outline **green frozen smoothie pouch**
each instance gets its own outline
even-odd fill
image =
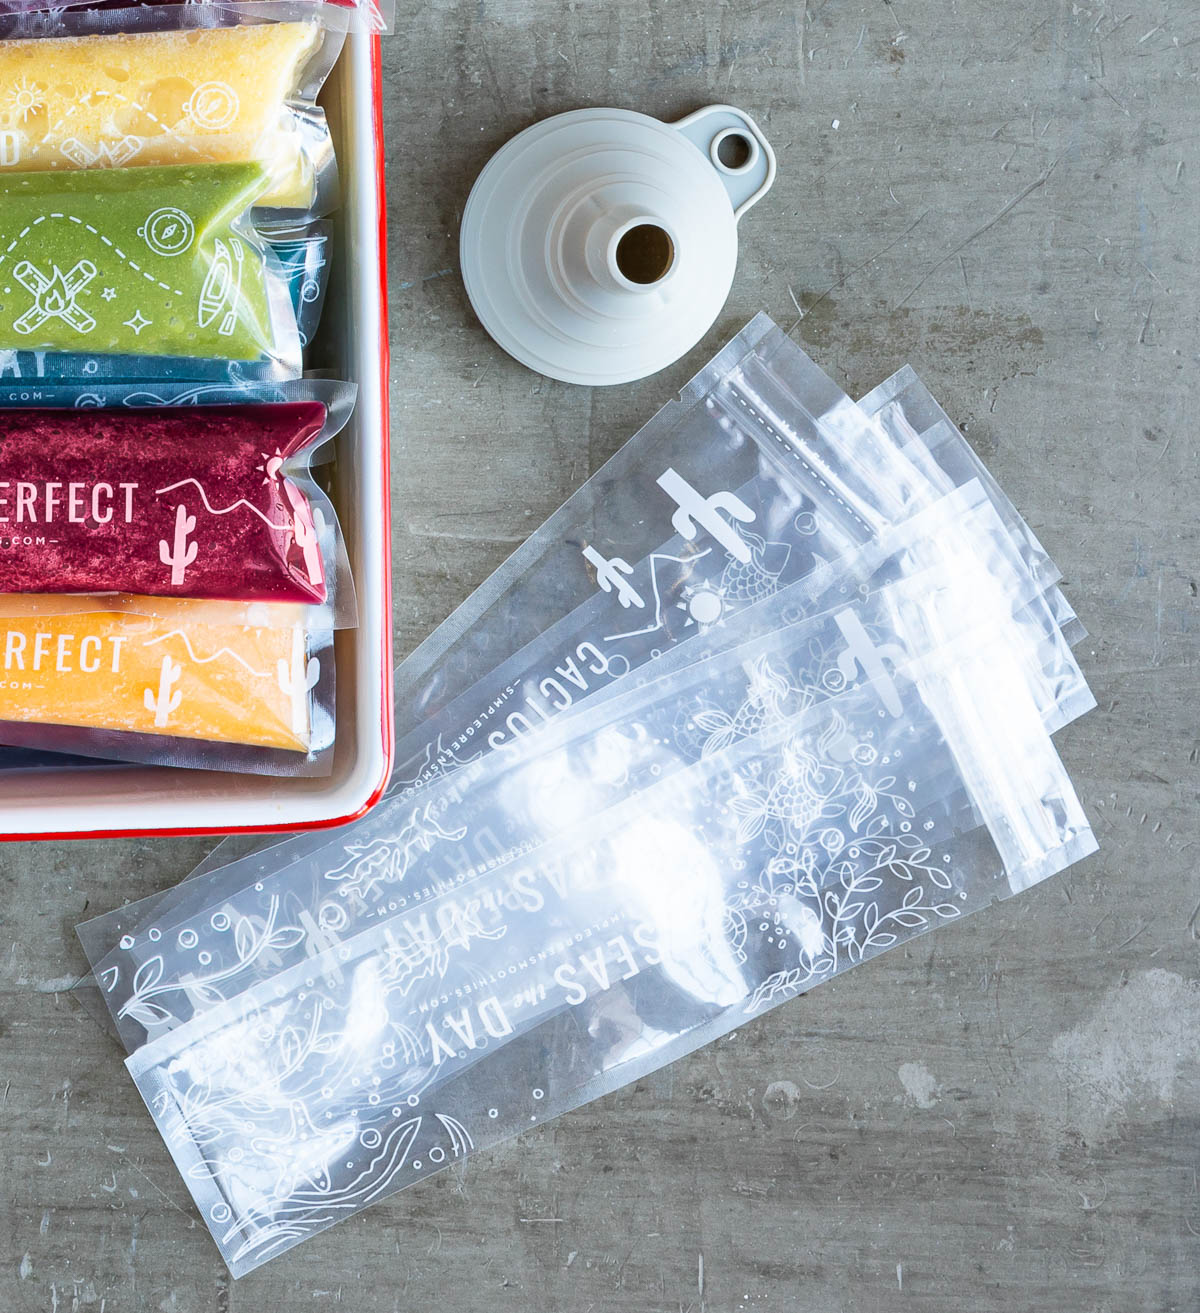
[[[0,348],[92,354],[216,358],[247,362],[278,354],[281,331],[276,319],[288,301],[272,288],[277,275],[248,215],[268,180],[257,163],[219,163],[68,172],[0,173]]]

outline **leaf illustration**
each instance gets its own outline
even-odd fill
[[[961,915],[960,909],[952,904],[945,903],[932,906],[933,912],[943,919],[952,919]]]
[[[889,918],[901,925],[911,928],[917,928],[926,924],[926,918],[919,913],[912,911],[894,911]]]
[[[198,1145],[202,1146],[218,1142],[227,1132],[225,1127],[206,1124],[201,1118],[188,1123],[188,1137]]]
[[[773,828],[764,834],[764,843],[769,851],[779,854],[785,851],[789,837],[778,828]]]
[[[279,1037],[280,1060],[286,1069],[291,1069],[302,1056],[304,1044],[303,1036],[295,1026],[288,1026],[283,1029]]]
[[[211,1097],[211,1085],[207,1078],[202,1078],[188,1088],[182,1100],[182,1113],[185,1119],[189,1119],[201,1112]]]
[[[842,860],[830,863],[824,874],[826,881],[836,878],[843,887],[848,890],[855,884],[855,867],[851,862]]]
[[[775,972],[759,985],[745,1007],[747,1013],[752,1012],[782,996],[792,991],[802,974],[794,969],[793,970]]]
[[[140,966],[135,974],[133,982],[133,995],[137,996],[149,992],[162,978],[164,967],[162,955],[155,955]]]
[[[294,926],[280,927],[273,933],[268,941],[268,947],[277,950],[293,948],[303,942],[305,938],[305,932],[303,928]]]
[[[766,819],[765,810],[761,809],[756,812],[742,815],[738,822],[736,835],[737,843],[742,846],[757,838],[764,828]]]
[[[814,875],[809,872],[796,880],[794,887],[797,894],[803,896],[807,896],[815,899],[820,896]]]
[[[238,961],[244,963],[254,956],[257,948],[257,939],[255,929],[251,920],[244,916],[239,916],[235,928],[234,938]]]
[[[162,1024],[173,1019],[172,1014],[166,1009],[157,1004],[146,1001],[131,1001],[122,1008],[120,1015],[135,1020],[147,1028]]]
[[[871,936],[870,941],[871,946],[875,947],[886,948],[894,945],[897,941],[897,937],[889,933],[879,933]]]
[[[914,887],[905,894],[902,905],[903,907],[907,908],[919,905],[923,896],[923,890],[919,887]]]

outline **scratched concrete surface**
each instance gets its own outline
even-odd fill
[[[1060,736],[1104,849],[1065,877],[858,970],[662,1073],[371,1211],[232,1285],[113,1050],[63,992],[81,965],[71,930],[85,909],[102,910],[176,880],[208,847],[188,840],[24,847],[4,850],[0,979],[0,1309],[163,1313],[444,1310],[448,1313],[787,1313],[837,1309],[1191,1313],[1200,1303],[1200,990],[1197,969],[1200,614],[1195,465],[1200,105],[1200,6],[1175,0],[1066,0],[720,3],[401,0],[399,34],[386,45],[394,344],[396,633],[403,654],[758,308],[770,310],[854,394],[909,360],[927,377],[1058,559],[1092,637],[1082,649],[1101,709]],[[617,103],[670,117],[720,99],[751,110],[779,148],[778,189],[745,223],[741,274],[720,323],[686,362],[640,385],[594,394],[538,380],[499,354],[472,318],[454,270],[456,225],[471,178],[495,147],[539,116],[580,105]]]

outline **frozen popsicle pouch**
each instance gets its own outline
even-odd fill
[[[275,849],[265,869],[252,858],[180,886],[174,899],[150,900],[145,922],[130,921],[128,907],[116,918],[121,928],[102,933],[103,917],[83,937],[122,1036],[132,1047],[141,1041],[126,1004],[129,989],[146,957],[159,952],[157,941],[138,935],[120,954],[103,956],[133,925],[154,923],[164,934],[191,925],[204,934],[203,907],[210,903],[253,919],[274,901],[311,900],[318,921],[335,922],[343,938],[395,911],[410,895],[409,865],[394,866],[383,854],[387,836],[407,833],[419,848],[420,886],[468,885],[494,866],[562,838],[589,817],[643,792],[699,759],[709,758],[816,703],[838,698],[862,669],[882,669],[867,652],[868,641],[894,668],[937,648],[943,665],[963,659],[962,648],[996,654],[1044,722],[1049,685],[1042,674],[1039,626],[1009,615],[1007,585],[981,567],[965,567],[949,544],[938,565],[888,585],[881,595],[831,590],[832,610],[774,625],[737,648],[678,667],[680,648],[644,668],[646,684],[635,675],[542,731],[538,738],[489,754],[454,777],[435,780],[412,796],[388,800],[346,836],[344,860],[327,864],[336,874],[323,880],[296,846]],[[289,963],[288,953],[245,965],[224,977],[229,987],[245,988],[261,970],[278,971]],[[212,1003],[180,987],[172,1016],[180,1021]],[[918,741],[912,738],[885,751],[883,765],[913,756]],[[905,792],[912,807],[943,781],[927,777]],[[859,765],[880,757],[869,716]],[[919,615],[898,625],[888,613],[894,600],[919,608]],[[311,853],[330,850],[330,835],[306,836]],[[299,959],[311,949],[301,942],[293,947]]]
[[[267,0],[263,3],[248,3],[242,0],[189,0],[189,7],[215,14],[243,14],[249,11],[280,11],[304,17],[319,16],[336,28],[375,33],[391,32],[395,17],[395,0],[288,0]],[[0,17],[21,18],[27,25],[43,23],[50,31],[63,11],[72,9],[129,10],[128,0],[0,0]],[[178,0],[143,0],[142,7],[175,5]]]
[[[8,20],[9,39],[0,41],[0,168],[24,172],[89,170],[175,164],[258,163],[265,174],[256,205],[325,214],[336,205],[337,175],[329,128],[314,99],[341,49],[346,23],[338,11],[270,2],[231,9],[187,6],[59,13],[54,19]]]
[[[1002,517],[978,545],[1001,544],[1019,518],[993,482],[979,480],[973,468],[944,472],[926,450],[919,464],[909,457],[907,429],[902,444],[874,412],[857,406],[766,316],[761,314],[594,476],[397,669],[397,721],[410,729],[398,739],[393,789],[430,779],[511,736],[513,729],[532,728],[670,649],[737,623],[742,612],[790,586],[803,598],[820,596],[834,562],[861,561],[866,579],[875,568],[871,552],[891,531],[953,488],[975,482]],[[1072,617],[1052,588],[1046,601],[1055,622]],[[1013,534],[1014,549],[1034,569],[1026,537]]]
[[[333,739],[333,633],[306,628],[304,607],[289,608],[293,624],[250,625],[237,607],[229,620],[222,618],[219,604],[143,598],[99,598],[88,611],[71,601],[57,611],[53,597],[8,598],[6,614],[0,620],[0,743],[116,760],[271,774],[320,774],[327,771]]]
[[[313,340],[322,316],[329,280],[331,248],[331,225],[324,220],[299,229],[267,228],[262,231],[282,266],[296,317],[301,346],[306,349]]]
[[[72,172],[0,173],[0,351],[40,351],[132,356],[194,357],[235,362],[271,361],[297,375],[301,364],[296,318],[281,266],[250,222],[249,209],[261,195],[266,175],[258,163],[220,163]]]
[[[217,903],[195,925],[150,928],[156,948],[137,969],[134,1006],[157,1033],[127,1063],[235,1275],[464,1154],[614,1087],[813,985],[884,950],[1051,874],[1094,847],[1089,829],[1019,677],[999,653],[973,646],[960,656],[854,683],[834,699],[800,707],[583,821],[569,838],[482,869],[469,884],[425,879],[422,853],[455,846],[460,834],[421,815],[356,848],[347,866],[335,841],[323,875],[349,895],[319,909],[304,897],[268,897],[252,916]],[[338,905],[389,881],[397,908],[352,934],[337,917]],[[177,957],[194,962],[181,986],[204,1009],[170,1030],[161,1023],[180,991],[166,964]],[[230,974],[279,955],[288,961],[242,991],[226,996]],[[959,822],[963,797],[984,821]]]
[[[332,506],[308,471],[313,450],[345,423],[354,390],[336,384],[300,382],[293,390],[307,399],[268,405],[241,404],[147,409],[0,409],[0,594],[124,593],[246,602],[327,604],[339,600],[327,622],[340,628],[354,623],[353,593],[345,574]],[[0,616],[10,601],[0,596]]]

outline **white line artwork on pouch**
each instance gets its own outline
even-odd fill
[[[258,670],[243,658],[240,654],[225,645],[207,656],[200,656],[192,643],[191,636],[183,630],[176,629],[147,640],[143,646],[151,647],[174,638],[180,639],[191,661],[197,665],[205,665],[224,658],[237,662],[253,676],[260,679],[270,678],[269,672]]]
[[[186,114],[194,126],[203,131],[221,131],[230,127],[240,113],[240,100],[235,90],[227,84],[219,81],[210,81],[197,86],[183,107]]]
[[[0,101],[0,108],[10,116],[18,119],[24,125],[32,115],[37,114],[45,105],[45,88],[34,82],[30,82],[28,78],[22,77],[20,81],[8,89]]]
[[[145,141],[132,133],[110,141],[103,141],[92,147],[75,137],[70,137],[61,143],[59,150],[63,157],[79,168],[105,167],[120,168],[127,164],[141,152]]]
[[[220,336],[232,336],[237,326],[240,313],[241,290],[245,259],[244,246],[238,238],[230,238],[228,243],[220,237],[214,240],[213,260],[200,295],[198,311],[198,326],[203,329],[209,327],[220,318],[217,331]]]
[[[111,239],[89,222],[73,214],[55,212],[38,216],[20,230],[0,251],[0,266],[16,252],[19,245],[36,232],[39,227],[52,221],[69,222],[96,238],[105,249],[146,280],[175,298],[183,298],[183,292],[156,278],[153,273],[143,268],[133,260]],[[16,268],[20,269],[31,263],[23,259]],[[83,260],[79,263],[94,268],[91,261]]]
[[[159,540],[160,563],[171,568],[171,587],[181,587],[185,581],[187,568],[194,563],[198,556],[199,544],[190,537],[196,527],[196,517],[189,514],[185,504],[179,503],[176,512],[173,541]]]
[[[293,523],[289,520],[281,523],[276,522],[260,508],[243,498],[238,499],[226,507],[217,507],[212,504],[204,487],[196,478],[190,476],[177,482],[155,491],[155,496],[165,496],[187,485],[191,485],[195,487],[206,510],[211,514],[220,516],[229,514],[240,508],[250,511],[264,522],[270,529],[282,532],[291,532]]]
[[[159,683],[157,689],[148,688],[144,690],[144,704],[147,711],[154,713],[154,724],[156,728],[165,728],[169,723],[170,717],[180,706],[182,699],[182,691],[174,687],[181,679],[182,667],[169,655],[165,655],[161,662]]]
[[[673,556],[661,553],[652,553],[649,559],[652,592],[655,605],[655,616],[650,624],[637,630],[605,636],[603,640],[606,643],[615,642],[656,632],[664,627],[664,612],[663,597],[657,573],[657,565],[662,562],[670,562],[681,565],[690,566],[707,556],[711,548],[691,556]]]
[[[195,235],[195,224],[189,214],[175,206],[164,206],[152,212],[138,231],[150,250],[157,255],[169,258],[174,258],[186,252],[192,245]]]
[[[34,304],[14,322],[15,330],[24,335],[31,335],[53,318],[59,318],[80,334],[90,333],[96,326],[96,320],[77,302],[77,298],[98,275],[97,266],[88,260],[80,260],[66,275],[54,264],[51,275],[47,275],[29,260],[22,260],[14,267],[14,277],[34,298]]]
[[[292,700],[292,730],[298,737],[304,734],[308,726],[308,696],[320,681],[321,665],[319,658],[307,656],[306,633],[297,627],[292,634],[293,646],[290,661],[280,658],[277,663],[277,681],[280,691]]]

